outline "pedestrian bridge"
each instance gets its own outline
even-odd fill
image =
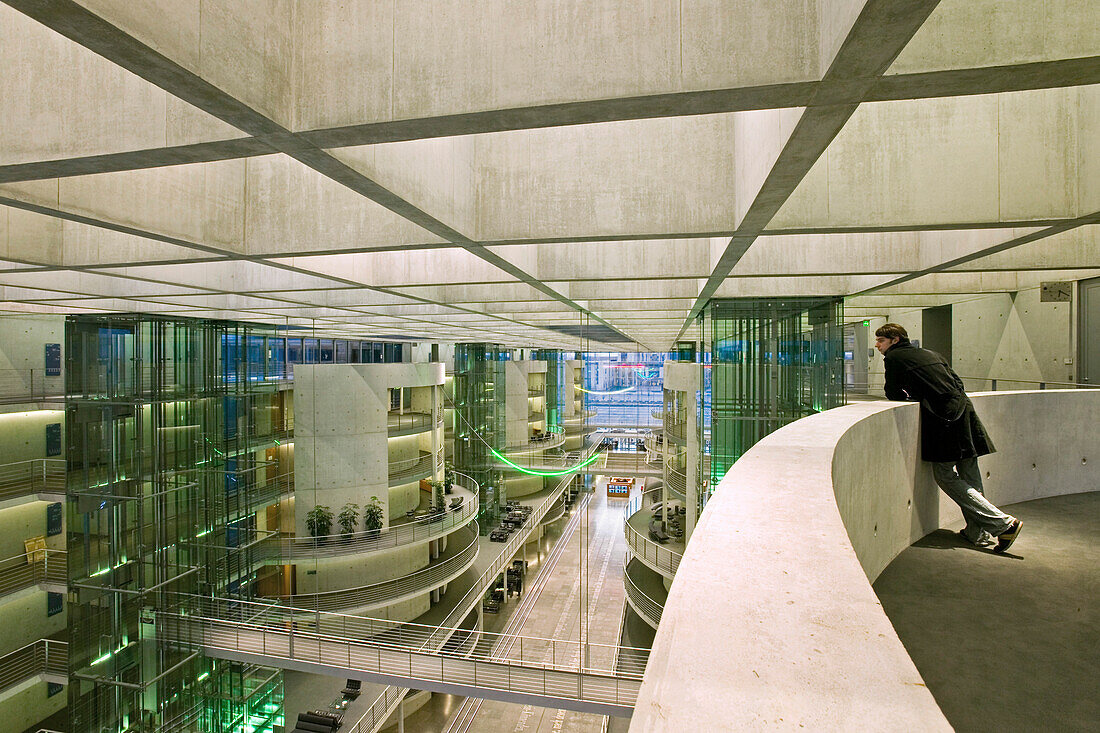
[[[184,596],[178,609],[157,615],[157,630],[162,639],[200,649],[211,657],[418,689],[627,718],[632,714],[649,650],[574,641],[473,631],[290,608],[279,604]]]

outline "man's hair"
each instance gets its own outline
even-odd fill
[[[909,339],[906,329],[899,324],[893,323],[887,323],[875,330],[875,337],[884,337],[890,339],[899,339],[903,341],[908,341]]]

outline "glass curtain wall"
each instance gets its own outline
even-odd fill
[[[506,504],[502,465],[492,454],[491,449],[504,450],[506,441],[505,380],[505,361],[511,360],[511,351],[500,344],[475,343],[458,343],[455,347],[454,400],[454,463],[457,471],[467,474],[480,484],[480,511],[478,522],[482,532],[486,533],[499,522],[500,507]]]
[[[605,427],[642,428],[659,428],[662,421],[662,384],[659,373],[667,355],[663,353],[585,353],[585,409],[595,412],[590,423]]]
[[[70,316],[66,322],[67,485],[70,659],[69,714],[73,731],[266,731],[282,725],[282,673],[278,670],[206,658],[187,634],[167,630],[173,616],[191,613],[201,595],[253,599],[261,562],[257,545],[278,528],[278,503],[271,506],[270,486],[281,481],[278,446],[285,435],[277,361],[269,358],[270,327],[208,320],[160,318],[142,315]]]
[[[844,404],[843,363],[843,300],[835,298],[791,297],[773,298],[719,299],[710,301],[699,316],[704,345],[701,360],[710,366],[709,390],[704,384],[704,393],[709,393],[711,450],[710,486],[715,486],[734,461],[764,436],[801,417]]]

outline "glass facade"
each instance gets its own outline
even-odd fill
[[[706,365],[703,392],[708,399],[711,455],[710,486],[715,486],[734,461],[764,436],[797,419],[844,404],[843,357],[843,306],[841,298],[790,297],[776,298],[719,299],[710,301],[698,317],[703,339],[702,362]]]
[[[665,353],[586,353],[584,354],[585,370],[585,409],[594,413],[590,421],[593,425],[630,428],[661,427],[662,393],[661,368],[667,356]]]
[[[504,450],[506,443],[505,414],[505,362],[511,359],[511,351],[500,344],[473,343],[460,343],[455,346],[454,396],[454,463],[456,470],[469,475],[480,484],[480,510],[478,522],[483,533],[496,526],[500,515],[500,507],[506,503],[502,464],[494,458],[489,448]]]
[[[69,706],[71,731],[265,731],[282,725],[282,673],[277,670],[209,659],[189,639],[158,632],[167,615],[186,613],[201,595],[253,599],[264,568],[256,556],[256,544],[278,526],[280,487],[289,484],[280,461],[289,426],[283,386],[285,344],[272,327],[211,320],[161,318],[143,315],[70,316],[66,322],[67,485],[70,665]]]

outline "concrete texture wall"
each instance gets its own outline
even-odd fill
[[[35,410],[31,411],[0,412],[0,465],[21,461],[46,457],[46,425],[60,423],[62,427],[62,454],[53,457],[64,461],[64,437],[65,415],[63,410]],[[20,405],[14,409],[26,406]]]
[[[6,731],[22,731],[30,728],[67,705],[67,691],[61,691],[49,697],[47,693],[47,682],[34,678],[0,693],[0,728]]]
[[[1040,302],[1040,289],[1037,284],[1018,291],[965,296],[942,296],[938,302],[952,305],[952,367],[960,376],[976,378],[964,380],[969,390],[990,390],[989,378],[1062,382],[1076,382],[1076,304],[1064,302]],[[887,316],[869,319],[870,344],[875,329],[887,321],[904,325],[912,339],[922,339],[922,307],[902,306],[888,309]],[[869,372],[872,376],[872,390],[881,388],[883,373],[883,358],[876,353],[870,361]],[[1032,388],[1031,384],[1016,385],[1006,382],[998,385],[998,389]]]
[[[671,588],[631,726],[635,731],[696,730],[784,725],[850,730],[868,725],[887,730],[950,730],[887,619],[869,584],[896,555],[915,540],[941,526],[962,526],[960,511],[932,482],[929,467],[919,460],[918,404],[877,402],[850,405],[800,420],[766,437],[734,465],[709,502]],[[1094,490],[1099,448],[1091,430],[1100,407],[1100,391],[1063,391],[975,394],[975,407],[1001,450],[982,459],[988,498],[1001,506],[1046,496]],[[714,557],[736,555],[736,565],[716,563]],[[698,608],[707,608],[707,623],[699,624]]]
[[[390,453],[387,419],[390,401],[389,390],[395,387],[426,387],[444,384],[443,364],[410,364],[297,365],[295,369],[295,459],[296,531],[299,536],[308,536],[305,517],[315,504],[326,504],[336,514],[347,501],[363,505],[373,495],[389,505],[388,477]],[[396,437],[393,441],[398,455],[411,457],[417,454],[416,437]],[[406,491],[390,509],[405,511],[412,498]]]
[[[6,507],[0,510],[0,558],[8,558],[25,553],[24,539],[47,534],[46,513],[49,502],[39,501],[31,501],[26,503]],[[46,538],[47,548],[61,550],[66,548],[65,532]]]
[[[36,394],[59,394],[64,394],[65,355],[64,348],[64,320],[62,316],[30,315],[26,316],[0,316],[0,397],[6,391],[13,394],[30,389],[32,376],[27,373],[33,370],[33,389]],[[48,342],[62,345],[61,375],[56,377],[45,377],[45,346]],[[4,233],[0,230],[0,242]],[[0,463],[7,462],[0,458]]]
[[[33,588],[0,598],[0,655],[7,654],[40,639],[52,637],[64,631],[67,623],[67,604],[61,613],[51,616],[47,614],[47,592]]]

